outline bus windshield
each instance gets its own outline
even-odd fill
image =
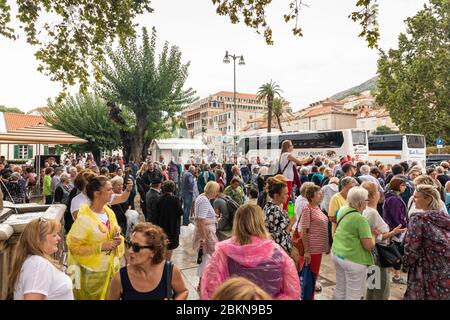
[[[352,129],[352,135],[353,145],[365,145],[367,144],[366,137],[366,133],[362,131],[353,131]]]
[[[424,136],[416,135],[407,135],[407,144],[408,148],[425,148],[425,138]]]

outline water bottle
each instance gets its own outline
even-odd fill
[[[201,264],[202,262],[203,251],[203,247],[200,247],[198,253],[197,260],[197,264]]]
[[[288,206],[288,217],[291,218],[295,217],[295,212],[294,203],[291,201],[289,201]]]

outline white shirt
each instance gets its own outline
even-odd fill
[[[301,214],[304,209],[308,204],[309,203],[307,199],[300,195],[296,200],[295,203],[295,218],[296,216],[295,224],[295,226],[300,218]]]
[[[376,210],[372,208],[368,207],[363,211],[363,216],[367,219],[371,228],[371,230],[377,229],[379,233],[383,234],[389,232],[389,227],[385,221],[384,221],[380,215],[377,210]],[[386,240],[378,241],[377,239],[377,243],[383,244],[386,245],[388,244],[388,239],[384,239]]]
[[[14,300],[23,300],[24,294],[31,293],[36,293],[44,295],[47,300],[74,300],[73,291],[72,279],[63,272],[59,270],[46,259],[40,256],[32,255],[27,258],[22,266],[14,292]]]
[[[280,160],[280,170],[282,170],[283,171],[282,174],[286,177],[288,181],[293,181],[294,179],[293,167],[294,163],[291,161],[288,160],[288,155],[289,157],[290,153],[286,152],[282,154]],[[287,164],[288,162],[289,161],[289,164]]]
[[[331,199],[335,194],[339,192],[337,184],[331,183],[332,184],[325,185],[322,189],[323,194],[323,198],[322,202],[320,206],[323,211],[328,212]]]
[[[75,211],[79,211],[79,210],[82,204],[90,205],[91,202],[89,198],[82,192],[80,193],[72,199],[70,210],[70,211],[72,215]]]
[[[72,199],[70,210],[72,216],[75,211],[79,211],[80,208],[82,204],[89,205],[91,204],[91,200],[82,192],[80,193]],[[113,193],[109,202],[110,203],[112,203],[114,200],[116,196],[117,195]]]

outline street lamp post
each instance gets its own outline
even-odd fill
[[[243,55],[232,55],[227,52],[226,50],[226,54],[223,60],[223,62],[227,64],[230,63],[230,58],[233,58],[234,69],[234,83],[233,104],[233,114],[234,114],[233,118],[234,138],[233,136],[234,152],[234,162],[236,165],[237,161],[237,143],[236,139],[237,135],[237,116],[236,95],[236,59],[240,58],[239,59],[239,65],[245,65],[245,63]]]

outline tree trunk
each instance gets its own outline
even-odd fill
[[[136,115],[136,126],[133,138],[130,142],[130,148],[129,146],[130,152],[129,157],[134,157],[135,161],[139,162],[140,161],[144,160],[146,159],[141,159],[143,146],[144,146],[144,137],[147,126],[147,124],[143,115]]]
[[[267,132],[269,133],[271,132],[272,118],[272,113],[273,101],[273,97],[272,95],[268,95],[267,97],[268,111],[268,125]]]
[[[283,130],[281,124],[280,118],[281,117],[277,116],[277,120],[279,127],[280,131],[283,132]]]
[[[100,149],[94,147],[94,148],[91,149],[91,151],[93,155],[95,161],[98,167],[102,166],[101,165],[101,153]]]
[[[145,161],[147,157],[148,153],[148,149],[151,143],[152,139],[148,139],[150,140],[144,141],[143,146],[141,152],[142,161]]]

